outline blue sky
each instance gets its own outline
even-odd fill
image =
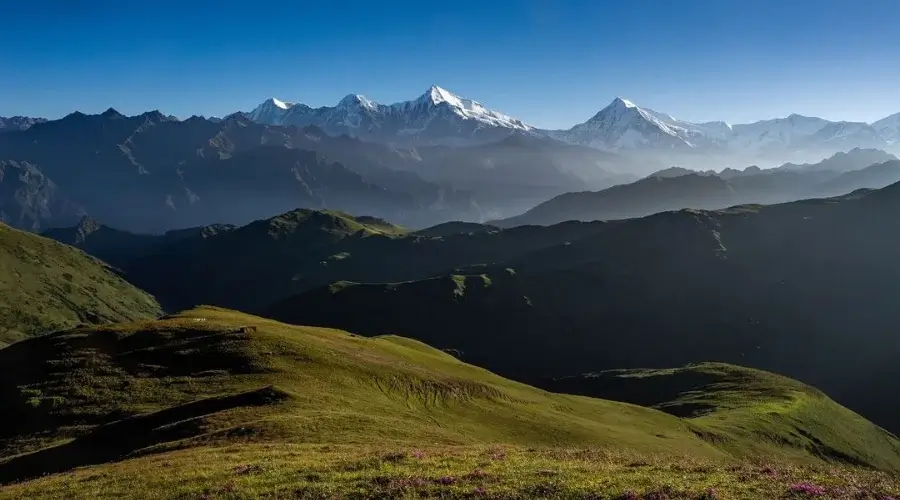
[[[184,118],[192,114],[219,115],[251,108],[270,95],[314,105],[332,105],[349,92],[387,103],[414,98],[433,83],[541,127],[567,127],[588,118],[618,95],[689,121],[721,119],[735,123],[799,113],[837,119],[870,121],[900,111],[900,4],[895,0],[723,0],[641,1],[591,0],[329,1],[251,2],[194,0],[137,2],[82,0],[5,2],[0,20],[0,116],[19,115],[58,117],[75,110],[98,113],[111,106],[129,115],[155,108]]]

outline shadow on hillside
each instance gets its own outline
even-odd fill
[[[695,417],[714,412],[718,406],[712,401],[678,401],[689,392],[700,393],[708,390],[712,385],[723,382],[723,375],[691,371],[669,374],[664,376],[656,375],[637,376],[624,371],[611,371],[545,380],[539,384],[542,388],[556,392],[580,395],[630,403],[646,407],[656,408],[678,417],[687,418]]]
[[[272,386],[259,389],[239,394],[204,399],[155,412],[131,417],[98,427],[87,434],[68,443],[13,458],[0,464],[0,484],[31,479],[43,475],[61,472],[78,467],[113,461],[141,449],[158,444],[187,438],[203,433],[206,416],[241,407],[273,405],[288,399],[289,395]]]

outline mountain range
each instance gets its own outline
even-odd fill
[[[438,86],[432,86],[423,94],[414,100],[385,105],[374,102],[361,95],[353,94],[346,96],[334,107],[312,108],[304,104],[289,103],[273,98],[267,100],[246,115],[255,121],[272,125],[316,126],[333,135],[346,134],[365,139],[404,144],[420,144],[465,145],[475,143],[491,142],[503,138],[510,132],[532,133],[535,129],[521,121],[484,107],[481,103],[460,97]]]
[[[680,120],[665,113],[642,107],[624,98],[617,97],[586,121],[563,130],[543,130],[485,106],[480,102],[459,96],[439,86],[432,86],[417,98],[388,105],[378,103],[360,94],[350,94],[333,106],[314,107],[270,97],[251,111],[233,113],[261,124],[300,127],[314,126],[331,136],[346,135],[360,139],[403,147],[431,146],[438,145],[459,147],[496,142],[510,136],[549,137],[566,143],[682,164],[690,168],[733,166],[762,162],[808,161],[853,148],[894,148],[900,141],[900,112],[872,123],[835,121],[795,114],[784,117],[743,124],[731,124],[721,121],[696,123]],[[47,120],[37,118],[0,118],[0,131],[23,130]]]
[[[86,214],[118,227],[141,232],[152,232],[217,223],[244,223],[299,207],[345,210],[382,216],[417,229],[454,219],[478,221],[519,213],[553,196],[569,191],[603,187],[636,179],[635,175],[614,173],[618,169],[630,170],[630,160],[614,154],[536,136],[509,137],[472,147],[424,146],[405,148],[370,142],[344,135],[334,136],[315,126],[296,127],[259,124],[240,114],[221,120],[198,117],[179,120],[156,111],[129,117],[111,108],[98,116],[77,113],[0,135],[0,160],[3,166],[2,187],[9,194],[0,200],[3,219],[17,227],[40,230],[73,224]]]
[[[681,120],[664,113],[641,107],[629,100],[618,97],[588,120],[565,130],[542,130],[499,112],[487,109],[481,103],[460,97],[440,87],[433,86],[419,98],[390,105],[379,104],[361,95],[349,95],[333,107],[312,108],[303,104],[288,103],[272,97],[247,114],[252,120],[273,125],[317,125],[330,134],[346,134],[368,140],[398,144],[427,144],[464,145],[494,141],[507,135],[542,135],[570,143],[608,151],[653,153],[676,157],[681,161],[698,161],[697,153],[720,155],[719,162],[731,157],[731,164],[761,159],[779,159],[820,157],[856,147],[869,148],[889,148],[900,141],[900,113],[872,123],[834,121],[794,114],[787,117],[742,124],[731,124],[721,121],[694,123]]]

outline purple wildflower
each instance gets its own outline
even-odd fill
[[[485,488],[481,487],[477,487],[473,489],[472,494],[472,495],[477,496],[481,496],[486,494],[487,492]]]
[[[457,481],[454,477],[450,476],[444,476],[436,480],[437,483],[443,485],[448,486],[453,484]]]
[[[806,482],[802,483],[793,484],[790,488],[790,492],[796,494],[808,496],[823,496],[826,492],[824,487],[823,487]]]
[[[415,450],[417,451],[412,452],[412,456],[417,459],[424,459],[426,455],[425,455],[424,451],[419,450]]]

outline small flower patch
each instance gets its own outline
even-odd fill
[[[801,495],[811,497],[823,496],[826,492],[825,488],[823,487],[806,482],[791,485],[790,492],[797,495]]]

